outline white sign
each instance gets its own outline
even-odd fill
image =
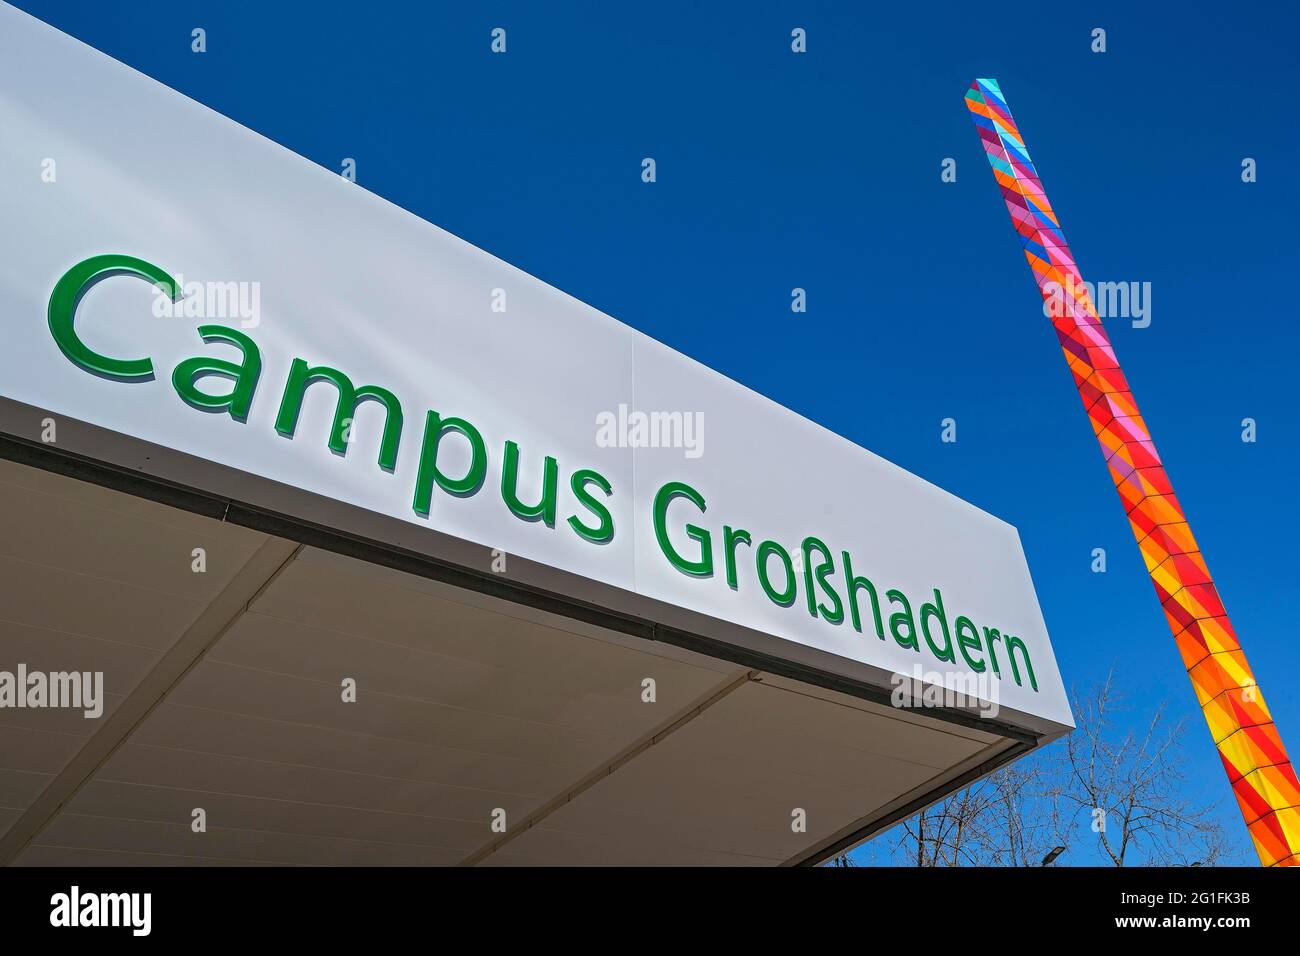
[[[0,6],[0,169],[5,215],[0,261],[0,310],[7,334],[0,355],[0,396],[518,556],[856,662],[898,673],[979,679],[1006,708],[1069,726],[1069,707],[1014,528],[150,79],[6,6]]]

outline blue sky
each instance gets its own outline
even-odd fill
[[[972,77],[996,76],[1011,105],[1086,280],[1151,282],[1151,327],[1110,320],[1108,330],[1285,739],[1300,748],[1293,610],[1300,602],[1291,543],[1300,537],[1300,513],[1292,503],[1300,432],[1291,388],[1298,305],[1286,292],[1300,249],[1285,223],[1297,218],[1294,12],[1106,4],[1079,13],[1054,4],[1030,10],[974,4],[684,3],[413,4],[400,14],[377,4],[289,11],[273,4],[136,1],[128,5],[20,0],[16,5],[332,170],[353,156],[360,184],[1018,526],[1067,685],[1097,682],[1111,666],[1141,711],[1165,698],[1189,718],[1188,786],[1220,807],[1242,863],[1254,858],[1161,612],[961,99]],[[491,55],[489,31],[507,29],[508,54]],[[791,288],[807,289],[808,313],[791,314]],[[790,52],[792,28],[807,29],[808,53]],[[958,442],[940,442],[940,420],[957,419]],[[1108,573],[1090,572],[1091,550],[1107,549]],[[207,30],[208,53],[190,52],[192,28]],[[1107,53],[1090,52],[1092,28],[1107,29]],[[641,182],[641,159],[656,159],[658,182]],[[1257,160],[1258,183],[1240,181],[1244,157]],[[1257,419],[1258,442],[1240,441],[1244,417]],[[956,159],[957,182],[940,182],[941,162]]]

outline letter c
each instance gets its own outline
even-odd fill
[[[92,256],[71,267],[55,285],[48,305],[48,322],[52,336],[65,356],[76,365],[89,371],[128,381],[148,380],[154,373],[150,358],[131,360],[116,359],[97,353],[84,344],[76,334],[74,321],[78,303],[86,291],[100,280],[115,275],[130,275],[145,279],[164,290],[173,301],[181,294],[174,279],[162,269],[139,258],[117,254]]]

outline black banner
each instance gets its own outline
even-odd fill
[[[1013,870],[967,869],[827,868],[792,870],[581,869],[544,871],[519,869],[9,869],[0,874],[0,911],[7,940],[75,938],[78,945],[162,942],[191,945],[374,941],[407,937],[434,944],[479,939],[496,943],[518,933],[532,944],[569,938],[685,940],[711,928],[724,935],[752,931],[755,920],[798,924],[814,938],[861,931],[875,944],[883,938],[911,943],[980,941],[991,946],[1067,945],[1084,935],[1184,940],[1193,935],[1229,944],[1244,934],[1263,933],[1275,940],[1296,927],[1300,886],[1290,872],[1258,869],[1095,869],[1051,867]]]

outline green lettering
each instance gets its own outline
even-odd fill
[[[398,399],[389,390],[376,386],[367,386],[357,389],[346,374],[329,367],[310,367],[302,358],[294,358],[275,422],[276,431],[288,438],[294,437],[306,390],[313,382],[328,381],[334,385],[338,393],[338,400],[328,443],[329,448],[338,455],[346,455],[348,442],[346,431],[359,401],[369,399],[381,402],[386,408],[385,425],[378,458],[379,466],[390,473],[395,467],[403,420],[402,410]]]
[[[964,616],[958,616],[954,622],[958,646],[961,653],[968,666],[976,672],[981,673],[987,669],[984,660],[972,660],[968,649],[980,650],[981,646],[978,629],[970,619]]]
[[[1015,651],[1017,648],[1021,651],[1028,673],[1031,686],[1034,691],[1038,690],[1035,676],[1026,646],[1020,638],[1012,635],[1004,635],[1003,638],[1008,657],[1010,661],[1013,673],[1013,677],[1018,686],[1022,685],[1020,671],[1016,661]]]
[[[666,515],[669,504],[677,497],[684,497],[696,506],[703,513],[706,509],[705,499],[695,489],[682,482],[669,482],[660,488],[654,500],[653,522],[657,540],[663,553],[676,568],[686,574],[702,577],[712,576],[713,570],[713,558],[711,548],[711,536],[708,531],[693,524],[686,524],[687,535],[701,544],[701,556],[697,561],[691,561],[683,557],[673,548],[666,529]]]
[[[900,591],[891,588],[885,593],[891,602],[901,604],[904,610],[892,613],[889,623],[891,633],[898,644],[902,647],[910,649],[919,650],[919,646],[913,614],[908,598]],[[901,625],[907,624],[907,636],[903,636],[899,633]]]
[[[818,538],[809,535],[802,543],[803,565],[807,602],[810,615],[817,617],[818,613],[831,624],[839,625],[844,619],[844,612],[842,602],[839,596],[825,579],[834,571],[833,559],[827,546]],[[814,549],[819,550],[824,558],[818,565],[815,572],[817,584],[832,601],[832,608],[827,608],[825,604],[817,602],[814,585],[814,571],[811,553]]]
[[[583,469],[575,472],[571,479],[571,487],[574,494],[582,504],[600,519],[600,524],[595,528],[590,528],[578,520],[577,516],[571,516],[566,520],[579,536],[594,543],[605,543],[613,539],[614,525],[612,515],[606,506],[586,490],[586,485],[595,484],[607,497],[612,495],[612,486],[604,476],[592,470]]]
[[[738,581],[735,549],[739,543],[752,544],[750,533],[742,528],[733,530],[730,526],[724,525],[724,553],[727,583],[732,590],[738,590]]]
[[[112,358],[93,351],[77,335],[74,322],[79,301],[89,288],[103,279],[117,275],[135,276],[153,283],[174,301],[181,292],[174,279],[162,269],[141,259],[119,254],[108,254],[88,258],[71,267],[56,283],[48,303],[48,324],[53,338],[65,356],[77,366],[97,374],[128,381],[147,381],[153,377],[153,364],[149,358],[126,360]]]
[[[857,594],[859,589],[865,589],[870,596],[876,632],[882,641],[885,635],[878,594],[874,584],[865,577],[855,577],[853,573],[850,552],[844,551],[842,555],[846,580],[848,588],[848,601],[852,624],[856,631],[862,632]]]
[[[477,492],[485,477],[487,465],[486,448],[481,434],[470,422],[459,418],[442,419],[438,412],[430,410],[427,414],[413,504],[413,510],[424,518],[429,516],[434,484],[453,496],[467,497]],[[441,437],[448,432],[456,432],[466,438],[470,445],[471,460],[465,476],[460,479],[449,478],[438,468],[437,459]]]
[[[1000,633],[998,629],[985,627],[984,632],[986,645],[988,650],[994,675],[1000,677],[1000,670],[995,648],[993,643],[1001,637]]]
[[[923,603],[920,610],[920,619],[921,629],[927,644],[938,659],[947,662],[955,662],[955,654],[942,600],[939,590],[934,588],[934,604]],[[934,616],[939,622],[945,643],[942,651],[936,646],[927,621]]]
[[[197,330],[204,343],[223,342],[238,347],[243,354],[243,361],[239,364],[219,359],[204,357],[191,358],[178,363],[173,372],[172,383],[179,396],[193,407],[212,412],[227,411],[235,421],[246,422],[262,367],[259,348],[248,336],[234,329],[216,325],[203,325]],[[209,376],[216,376],[231,379],[236,383],[227,395],[213,395],[197,389],[197,379]]]
[[[794,603],[797,592],[797,579],[794,573],[791,557],[784,547],[772,540],[765,540],[758,547],[756,555],[757,568],[760,584],[769,598],[778,605],[787,607]],[[768,575],[768,558],[774,554],[779,557],[786,576],[786,589],[778,592],[774,589]]]
[[[556,507],[558,476],[558,464],[555,458],[547,456],[544,461],[543,485],[540,502],[534,506],[524,505],[518,497],[518,478],[519,446],[513,441],[506,441],[502,477],[502,496],[512,513],[526,520],[542,520],[549,527],[554,527],[556,516]]]

